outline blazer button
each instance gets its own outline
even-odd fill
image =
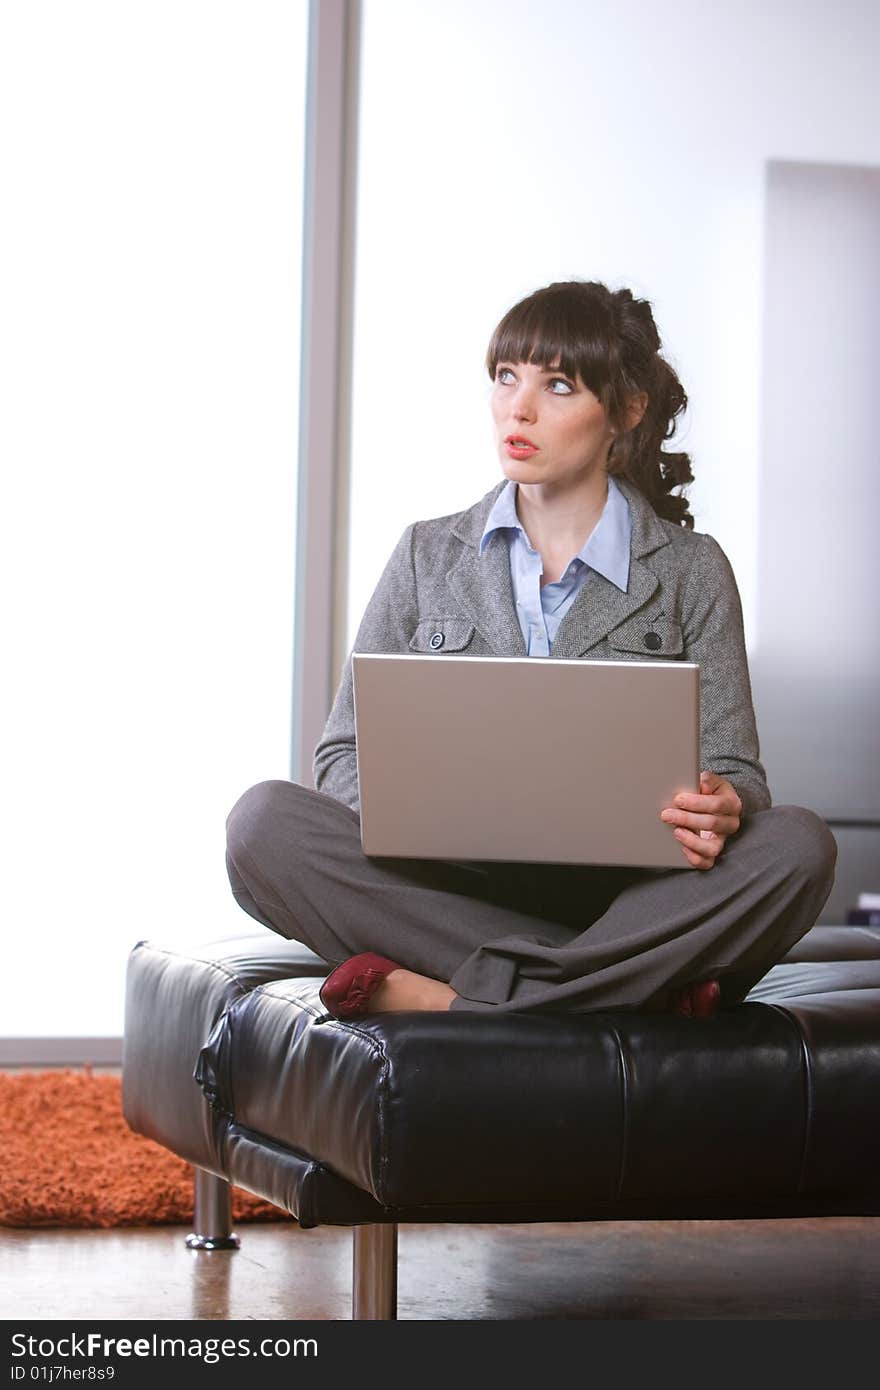
[[[429,640],[429,644],[432,649],[437,650],[444,644],[444,634],[440,631],[433,633]]]
[[[644,645],[650,650],[657,650],[661,648],[662,644],[662,640],[658,633],[652,631],[644,635]]]

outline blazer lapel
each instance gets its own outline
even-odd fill
[[[612,631],[651,600],[659,587],[659,580],[653,571],[641,562],[641,557],[669,543],[668,538],[652,507],[634,485],[620,479],[614,479],[629,502],[632,530],[628,587],[625,593],[598,573],[591,571],[571,608],[561,623],[553,645],[552,656],[559,658],[578,658],[600,643]]]
[[[508,549],[503,536],[496,532],[481,557],[476,547],[468,548],[446,577],[449,587],[494,652],[500,655],[526,655],[526,649],[516,613],[512,590]]]
[[[561,623],[552,647],[552,657],[577,659],[599,643],[615,628],[648,602],[659,587],[659,579],[644,566],[631,560],[628,590],[624,593],[598,573],[590,571],[574,603]]]
[[[501,655],[527,655],[526,649],[516,612],[512,589],[508,548],[503,535],[496,533],[491,537],[484,553],[480,556],[478,546],[491,508],[507,481],[503,480],[475,505],[461,515],[452,532],[467,544],[463,553],[447,574],[447,584],[494,653]]]
[[[659,587],[659,580],[650,568],[641,563],[641,557],[668,543],[667,535],[649,503],[633,485],[616,478],[629,503],[632,522],[631,554],[628,587],[625,593],[593,570],[589,573],[580,593],[561,624],[551,651],[554,658],[578,658],[600,643],[609,633],[651,600]],[[452,532],[467,545],[447,576],[449,587],[492,650],[499,655],[527,655],[516,612],[511,583],[508,548],[502,535],[495,533],[481,557],[477,548],[491,507],[505,484],[504,480],[474,506],[460,515]]]

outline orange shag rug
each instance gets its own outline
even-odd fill
[[[121,1078],[84,1069],[24,1073],[0,1073],[0,1226],[103,1228],[193,1222],[193,1167],[160,1145],[129,1130],[121,1111]],[[232,1187],[233,1221],[292,1220],[287,1214],[270,1203]]]

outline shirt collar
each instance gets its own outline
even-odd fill
[[[627,591],[629,572],[632,523],[628,501],[613,479],[609,476],[607,500],[599,521],[587,541],[572,559],[580,561],[599,573],[623,592]],[[479,554],[483,553],[493,533],[498,530],[514,530],[526,540],[526,534],[516,513],[516,483],[509,479],[490,509],[479,544]]]

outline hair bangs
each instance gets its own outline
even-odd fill
[[[611,345],[597,305],[589,302],[576,302],[572,294],[554,294],[549,291],[538,292],[515,306],[504,316],[494,333],[487,352],[486,366],[493,381],[499,364],[525,362],[546,368],[557,368],[572,379],[579,378],[596,396],[603,396],[611,381]]]

